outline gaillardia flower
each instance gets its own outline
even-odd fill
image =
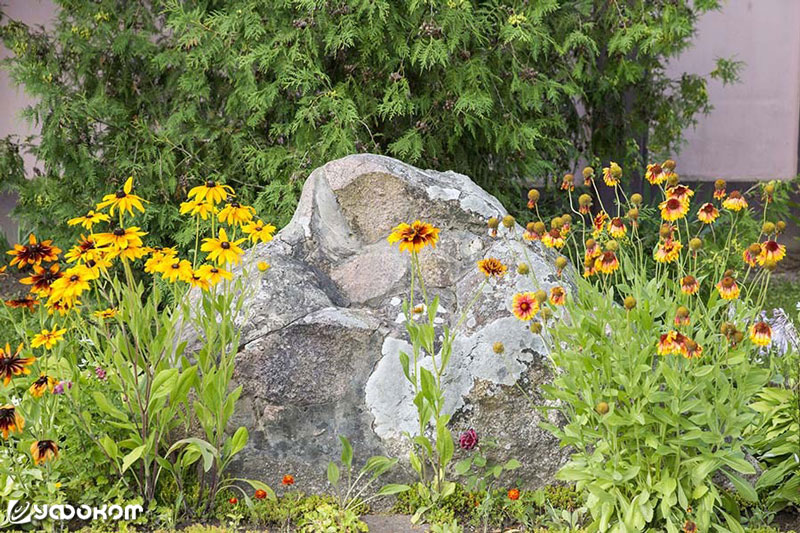
[[[539,305],[533,292],[515,293],[512,302],[512,309],[513,313],[519,320],[528,321],[534,318],[534,317],[539,311]]]
[[[657,164],[647,164],[647,170],[645,176],[648,182],[654,185],[659,185],[666,180],[666,176],[662,169],[661,165]]]
[[[52,240],[47,240],[39,242],[32,232],[29,236],[28,243],[24,245],[20,244],[15,244],[13,249],[6,253],[14,257],[10,262],[11,266],[17,265],[20,270],[28,265],[38,265],[44,262],[53,262],[57,260],[58,256],[62,250],[52,245]]]
[[[565,305],[565,298],[566,294],[564,288],[560,286],[556,286],[551,288],[549,300],[551,304],[556,305]]]
[[[53,440],[40,440],[32,443],[30,450],[35,465],[38,465],[47,461],[55,459],[58,457],[58,446]]]
[[[668,198],[674,198],[678,200],[688,204],[690,200],[694,193],[691,189],[684,185],[677,185],[667,189],[666,193]]]
[[[758,243],[754,243],[749,246],[743,250],[742,257],[744,262],[751,267],[755,267],[758,263],[758,257],[761,252],[761,245]]]
[[[696,294],[699,289],[699,283],[696,278],[690,275],[685,275],[681,280],[681,290],[684,294],[691,295]]]
[[[213,204],[217,204],[228,199],[229,195],[233,196],[234,194],[233,188],[228,185],[218,183],[212,180],[209,180],[202,185],[194,187],[188,192],[188,198],[193,198],[197,201],[204,201],[204,200]]]
[[[16,432],[21,433],[24,427],[25,421],[23,417],[18,413],[13,405],[9,404],[0,406],[0,431],[2,434],[4,439],[8,439],[9,433]]]
[[[29,367],[37,359],[34,357],[19,357],[23,347],[23,343],[20,343],[14,353],[12,353],[10,346],[7,342],[4,349],[0,347],[0,378],[2,378],[4,385],[8,385],[14,376],[25,375],[31,374]]]
[[[619,261],[614,251],[607,250],[594,260],[594,268],[598,271],[604,274],[610,274],[616,271],[619,267]]]
[[[713,204],[709,203],[704,203],[698,210],[697,216],[700,221],[705,224],[710,224],[714,222],[719,216],[719,211]]]
[[[785,257],[786,253],[786,248],[784,245],[780,244],[773,240],[769,240],[761,244],[761,250],[757,258],[758,263],[762,266],[769,262],[777,263]]]
[[[239,246],[245,239],[244,238],[233,241],[230,241],[224,228],[220,228],[218,238],[205,238],[204,242],[201,246],[201,251],[208,252],[208,260],[217,262],[217,264],[222,265],[229,263],[238,264],[243,251]]]
[[[740,289],[732,276],[724,276],[721,281],[716,284],[716,287],[721,297],[726,300],[732,300],[738,298],[740,293]]]
[[[608,226],[608,230],[610,234],[613,238],[617,239],[621,238],[625,236],[627,232],[625,225],[621,218],[616,217],[611,219]]]
[[[542,243],[549,248],[561,249],[565,245],[565,240],[560,230],[556,228],[552,228],[552,229],[543,235],[541,239]]]
[[[479,269],[483,273],[488,277],[492,276],[496,277],[500,277],[506,272],[507,268],[501,261],[495,258],[488,258],[480,260],[477,264]]]
[[[609,167],[603,167],[603,178],[606,185],[610,187],[616,187],[620,183],[620,179],[622,175],[622,170],[620,166],[615,162],[611,161]]]
[[[722,203],[723,207],[729,210],[734,211],[739,211],[748,207],[747,201],[739,191],[732,191],[728,196]]]
[[[751,326],[750,333],[750,338],[753,343],[760,346],[766,346],[770,344],[772,332],[768,322],[760,321]]]
[[[654,259],[659,262],[664,263],[674,262],[678,259],[682,245],[679,241],[671,239],[662,242],[657,248],[654,254]]]
[[[686,202],[682,201],[677,198],[671,197],[659,204],[659,208],[661,209],[661,217],[667,221],[673,221],[678,220],[684,217],[688,211],[688,205]]]
[[[715,190],[713,194],[714,199],[719,200],[723,200],[726,195],[726,184],[725,180],[719,179],[715,181],[714,186]]]
[[[122,213],[127,212],[132,216],[134,208],[144,213],[143,199],[132,193],[133,185],[133,177],[131,176],[126,181],[122,189],[113,194],[105,195],[100,203],[97,204],[97,209],[104,209],[108,206],[110,215],[113,216],[116,208]]]
[[[411,224],[403,223],[396,226],[386,240],[391,244],[399,243],[399,250],[412,253],[416,253],[426,246],[429,245],[435,248],[438,239],[439,229],[428,223],[417,220]]]
[[[46,390],[52,393],[57,382],[55,378],[49,376],[42,372],[37,380],[33,382],[29,389],[30,394],[34,397],[37,398],[41,397]]]

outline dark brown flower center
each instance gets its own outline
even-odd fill
[[[230,244],[230,243],[226,241],[222,241],[220,245],[223,249],[229,249],[231,245]]]
[[[206,182],[205,186],[208,188],[212,188],[216,187],[216,183],[213,181],[210,180]]]
[[[79,280],[81,278],[77,275],[73,275],[69,278],[71,282],[75,282]]]
[[[118,190],[116,193],[116,198],[121,199],[126,197],[127,195],[124,190]]]
[[[118,227],[113,230],[113,234],[118,237],[126,235],[125,234],[125,230],[122,228]]]

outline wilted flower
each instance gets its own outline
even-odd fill
[[[574,175],[569,173],[564,175],[562,179],[561,188],[562,190],[573,191],[574,189]]]
[[[35,465],[38,465],[52,459],[56,459],[58,456],[58,446],[53,440],[41,440],[40,441],[36,441],[31,444],[30,451]]]
[[[26,375],[30,374],[30,370],[28,367],[37,359],[34,357],[19,357],[23,347],[23,343],[19,344],[15,352],[12,353],[10,346],[7,342],[4,349],[0,347],[0,377],[3,381],[3,385],[7,386],[10,382],[13,376]]]
[[[18,413],[13,405],[9,404],[0,406],[0,431],[2,434],[4,439],[8,439],[9,433],[16,432],[21,433],[24,427],[25,421],[23,417]]]
[[[559,286],[551,287],[550,296],[550,300],[551,304],[556,305],[565,305],[565,299],[566,293],[563,287]]]
[[[700,221],[705,224],[710,224],[714,222],[719,216],[719,212],[713,204],[709,203],[704,203],[698,210],[697,216]]]
[[[616,239],[626,236],[627,230],[621,218],[617,217],[611,219],[609,223],[608,228],[609,233],[612,237]]]
[[[717,179],[714,184],[715,190],[713,194],[714,199],[721,200],[725,198],[726,194],[726,184],[725,180]]]
[[[677,309],[675,318],[674,320],[675,326],[684,326],[690,324],[689,309],[684,306],[679,306]]]
[[[738,298],[740,290],[734,278],[728,275],[722,278],[722,280],[715,285],[721,297],[726,300],[732,300]]]
[[[536,189],[531,189],[528,193],[528,201],[527,208],[534,208],[540,197],[540,192]]]
[[[589,214],[593,203],[592,197],[588,194],[583,193],[579,196],[578,200],[579,208],[579,212],[582,214]]]
[[[594,177],[594,168],[588,166],[583,169],[582,174],[584,181],[584,185],[588,187],[591,185]]]
[[[57,382],[55,378],[49,376],[42,372],[37,380],[30,386],[29,391],[33,397],[37,398],[41,397],[46,390],[48,390],[52,393]]]
[[[697,293],[699,289],[699,285],[698,281],[694,277],[690,275],[685,275],[681,280],[681,290],[684,294],[691,295]]]

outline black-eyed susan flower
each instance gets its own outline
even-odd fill
[[[597,271],[607,275],[611,274],[619,268],[619,262],[615,252],[612,250],[606,250],[594,260],[594,267]]]
[[[725,180],[719,179],[715,181],[714,186],[715,189],[713,195],[714,199],[719,200],[723,200],[726,195],[726,184]]]
[[[91,314],[97,319],[103,320],[108,319],[114,318],[118,312],[116,308],[109,307],[105,309],[96,311]]]
[[[512,300],[512,311],[516,318],[520,320],[527,321],[532,320],[539,311],[539,305],[533,292],[516,293]]]
[[[687,275],[682,278],[680,282],[681,286],[681,290],[684,294],[691,295],[696,294],[699,290],[699,283],[696,278],[690,275]]]
[[[742,255],[743,261],[751,267],[755,267],[758,263],[758,257],[761,252],[761,245],[758,243],[754,243],[744,249]]]
[[[32,384],[29,389],[30,394],[34,397],[37,398],[41,397],[45,391],[53,392],[54,388],[57,383],[56,379],[47,375],[46,373],[42,372],[38,378]]]
[[[559,286],[551,287],[550,293],[549,300],[551,304],[556,305],[565,305],[565,301],[566,293],[563,287]]]
[[[661,165],[657,163],[653,164],[648,164],[646,173],[645,177],[650,184],[654,185],[659,185],[666,180],[666,176]]]
[[[41,297],[47,297],[50,293],[52,283],[62,276],[59,265],[53,264],[48,267],[44,267],[37,265],[33,265],[33,274],[27,277],[20,279],[20,283],[31,286],[31,292]]]
[[[757,259],[759,264],[763,266],[770,262],[776,263],[782,260],[786,254],[786,248],[784,245],[780,244],[773,240],[769,240],[761,244],[761,249]]]
[[[12,352],[10,346],[7,342],[4,348],[0,348],[0,376],[3,380],[3,384],[7,385],[14,376],[25,375],[31,374],[29,367],[37,359],[33,356],[29,357],[19,357],[23,347],[23,343],[18,344],[16,351]]]
[[[47,461],[56,459],[59,453],[57,444],[51,440],[39,440],[41,441],[36,441],[31,444],[30,451],[35,465],[38,465]]]
[[[212,286],[217,284],[223,280],[231,280],[233,277],[232,273],[222,268],[208,264],[203,264],[198,269],[209,282]]]
[[[162,276],[169,282],[173,283],[180,280],[188,283],[192,275],[192,265],[188,260],[184,259],[182,260],[176,257],[162,272]]]
[[[678,240],[669,239],[669,240],[661,242],[654,252],[654,259],[659,262],[664,263],[668,263],[676,261],[679,257],[682,245]]]
[[[257,263],[257,267],[260,272],[264,272],[268,270],[271,266],[270,264],[264,261],[261,261]]]
[[[218,219],[223,223],[230,225],[238,225],[240,226],[252,220],[256,210],[250,206],[242,205],[237,202],[230,202],[218,214]]]
[[[52,315],[57,312],[61,316],[65,315],[82,304],[76,299],[65,300],[63,299],[52,299],[52,298],[47,301],[46,306],[49,314]]]
[[[15,244],[13,249],[6,253],[14,257],[10,262],[11,266],[17,265],[20,270],[28,265],[38,265],[44,262],[53,262],[57,260],[58,256],[62,250],[52,245],[52,240],[46,240],[39,242],[32,232],[28,239],[28,243],[24,245],[20,244]]]
[[[221,202],[226,201],[229,196],[233,196],[234,194],[233,188],[228,185],[218,183],[212,180],[209,180],[202,185],[194,187],[189,191],[188,195],[189,199],[193,198],[197,201],[207,201],[213,204],[217,204]]]
[[[675,185],[675,186],[668,188],[666,192],[668,198],[675,198],[685,203],[689,203],[694,193],[690,188],[684,185]]]
[[[90,269],[83,265],[77,265],[64,271],[64,275],[54,282],[51,286],[51,293],[49,297],[50,302],[60,300],[68,303],[77,299],[82,292],[89,289],[89,282],[97,278],[97,277]]]
[[[672,222],[673,221],[678,220],[684,217],[688,211],[688,204],[676,198],[669,198],[659,204],[662,219]]]
[[[507,270],[507,266],[502,263],[499,259],[490,257],[481,260],[477,262],[478,269],[488,277],[499,277],[505,274]]]
[[[541,239],[542,243],[549,248],[561,249],[565,245],[565,240],[560,230],[556,228],[552,228],[552,229],[543,235]]]
[[[66,333],[67,329],[61,329],[53,328],[52,330],[44,329],[33,337],[31,343],[32,348],[43,346],[48,350],[51,349],[59,342],[63,339],[63,335]]]
[[[110,215],[113,216],[116,209],[121,213],[127,212],[132,216],[134,209],[144,213],[143,202],[147,202],[140,197],[132,193],[133,187],[133,177],[131,176],[125,182],[122,189],[113,194],[105,195],[100,203],[97,204],[96,209],[102,209],[109,208]]]
[[[272,240],[276,227],[270,224],[266,224],[259,220],[254,220],[249,222],[242,227],[243,232],[247,235],[250,241],[254,243],[261,242],[268,242]]]
[[[611,236],[616,239],[620,239],[626,235],[627,231],[626,227],[622,219],[618,217],[615,217],[610,220],[608,227],[608,231]]]
[[[5,300],[5,305],[13,309],[19,309],[24,308],[32,312],[38,303],[36,299],[28,297],[20,298]]]
[[[18,413],[13,405],[9,404],[0,406],[0,431],[2,434],[4,439],[8,439],[9,434],[14,432],[21,433],[24,427],[25,421],[23,417]]]
[[[207,220],[209,216],[217,214],[217,210],[215,206],[212,202],[203,200],[189,200],[180,204],[180,214],[184,215],[188,213],[192,216],[198,216],[203,220]]]
[[[141,231],[139,227],[132,226],[127,228],[118,227],[107,233],[99,233],[95,235],[97,246],[104,247],[109,247],[107,252],[109,259],[120,255],[127,256],[132,254],[140,257],[146,253],[141,237],[148,233]]]
[[[572,191],[574,190],[574,178],[573,174],[568,173],[563,176],[561,186],[560,185],[561,190]]]
[[[737,212],[748,207],[748,202],[740,192],[734,189],[722,203],[723,207],[729,210]]]
[[[108,222],[110,219],[108,215],[98,211],[91,210],[85,215],[68,220],[68,225],[73,226],[79,224],[86,229],[89,230],[96,224],[102,222]]]
[[[99,278],[102,272],[106,272],[112,265],[111,261],[102,255],[99,255],[95,258],[89,259],[83,264],[91,273],[95,278]],[[120,254],[129,259],[134,259],[144,254],[144,251],[141,247],[137,249],[135,254],[132,248],[127,249]]]
[[[173,263],[178,252],[173,248],[155,248],[151,250],[151,255],[145,262],[144,268],[146,273],[154,274],[155,273],[161,273]]]
[[[429,245],[435,248],[438,239],[439,229],[428,223],[417,220],[411,224],[403,223],[396,226],[386,240],[391,244],[399,243],[399,248],[400,252],[407,251],[411,253],[416,253],[426,246]]]
[[[205,271],[197,270],[192,270],[190,275],[187,281],[190,286],[206,291],[210,289],[211,285],[207,276],[206,278]]]
[[[770,344],[772,332],[768,323],[764,321],[759,321],[751,326],[750,333],[750,338],[753,343],[760,346],[766,346]]]
[[[78,244],[74,246],[65,254],[65,258],[69,263],[78,262],[78,263],[83,262],[94,257],[102,252],[97,247],[95,239],[92,235],[88,236],[81,235]]]
[[[603,167],[603,178],[606,185],[610,187],[616,187],[620,183],[620,179],[622,175],[622,170],[620,166],[615,162],[611,161],[608,167]]]
[[[740,289],[734,278],[731,276],[727,275],[715,285],[720,295],[720,297],[726,300],[732,300],[738,298],[740,293]]]
[[[218,238],[205,238],[200,250],[208,253],[208,259],[215,262],[220,265],[229,264],[238,264],[243,251],[239,245],[246,240],[244,238],[231,241],[228,236],[224,228],[220,228]]]
[[[697,218],[704,224],[712,224],[719,216],[719,212],[717,208],[711,203],[704,203],[699,209],[697,214]]]

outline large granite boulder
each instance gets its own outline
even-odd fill
[[[235,466],[241,474],[273,483],[284,473],[292,473],[305,490],[325,489],[325,464],[339,454],[338,434],[348,436],[362,461],[374,453],[407,457],[408,440],[403,433],[414,434],[418,426],[410,388],[402,373],[398,353],[411,350],[403,323],[402,302],[408,295],[410,257],[388,244],[386,238],[395,224],[421,219],[441,227],[439,246],[423,250],[421,260],[429,292],[440,296],[437,322],[453,324],[468,305],[485,277],[476,269],[476,261],[493,255],[511,266],[507,275],[486,284],[460,329],[445,380],[447,410],[453,414],[452,428],[456,433],[474,427],[481,437],[497,440],[499,458],[517,458],[525,466],[517,472],[522,482],[536,487],[549,481],[567,456],[555,439],[539,427],[542,418],[540,386],[549,379],[545,343],[509,312],[513,293],[537,288],[531,280],[514,272],[514,265],[526,255],[542,289],[568,282],[555,276],[554,255],[536,242],[525,245],[490,236],[486,223],[489,217],[506,215],[504,206],[465,176],[451,172],[423,171],[390,158],[364,154],[333,161],[314,171],[306,181],[294,219],[270,243],[257,246],[244,258],[253,291],[245,306],[247,313],[241,320],[242,338],[234,378],[244,389],[232,424],[248,426],[251,437]],[[264,276],[253,266],[264,260],[273,266]],[[505,354],[496,355],[491,347],[498,341],[505,345]]]

